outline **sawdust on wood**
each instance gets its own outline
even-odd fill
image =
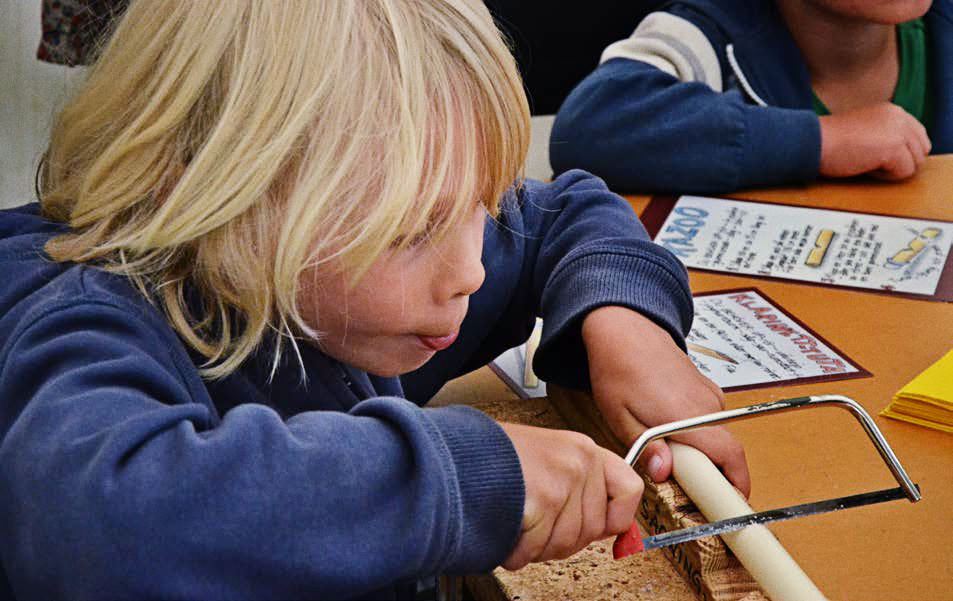
[[[611,539],[592,544],[568,559],[531,564],[515,573],[499,568],[492,574],[500,584],[507,600],[536,601],[577,601],[581,599],[605,601],[696,601],[696,597],[688,585],[675,571],[661,553],[653,552],[638,554],[618,561],[612,560]]]

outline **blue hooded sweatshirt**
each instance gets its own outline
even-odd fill
[[[613,190],[714,194],[750,187],[799,183],[815,179],[819,171],[821,148],[820,125],[812,105],[812,90],[808,68],[773,0],[673,0],[645,18],[630,38],[610,45],[602,55],[602,63],[573,90],[558,111],[550,137],[550,158],[556,174],[572,168],[584,168],[603,178]],[[935,0],[925,18],[933,95],[932,154],[953,153],[953,59],[953,0]]]
[[[549,185],[531,182],[508,198],[499,221],[486,222],[484,260],[488,278],[473,298],[458,340],[421,369],[400,379],[375,377],[329,358],[314,346],[301,348],[308,383],[303,385],[297,361],[288,355],[270,382],[268,344],[230,376],[210,383],[199,377],[197,361],[160,312],[123,277],[90,266],[52,262],[41,249],[63,226],[41,218],[36,204],[0,212],[0,542],[0,597],[37,598],[407,598],[419,576],[486,571],[505,560],[520,532],[525,491],[518,457],[503,430],[485,414],[466,407],[422,408],[423,404],[446,380],[466,372],[527,337],[536,313],[546,317],[546,331],[534,365],[543,377],[571,386],[587,386],[587,369],[579,320],[596,306],[625,305],[652,318],[681,344],[691,322],[692,306],[686,275],[678,260],[649,240],[628,204],[587,173],[571,172]]]

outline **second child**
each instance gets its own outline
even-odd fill
[[[577,86],[560,108],[550,137],[550,156],[556,173],[575,167],[591,170],[616,190],[718,193],[746,187],[802,183],[820,176],[839,177],[869,174],[890,180],[911,177],[929,153],[953,152],[953,29],[953,3],[949,0],[870,2],[850,0],[674,0],[645,18],[630,37],[606,47],[600,66]]]

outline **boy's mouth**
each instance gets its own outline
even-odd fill
[[[431,350],[438,351],[448,348],[456,339],[458,335],[458,331],[445,336],[430,336],[418,335],[418,338],[423,345]]]

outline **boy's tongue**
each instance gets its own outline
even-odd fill
[[[442,350],[450,346],[455,340],[458,334],[456,333],[450,335],[437,337],[427,336],[418,336],[418,337],[424,345],[436,351]]]

